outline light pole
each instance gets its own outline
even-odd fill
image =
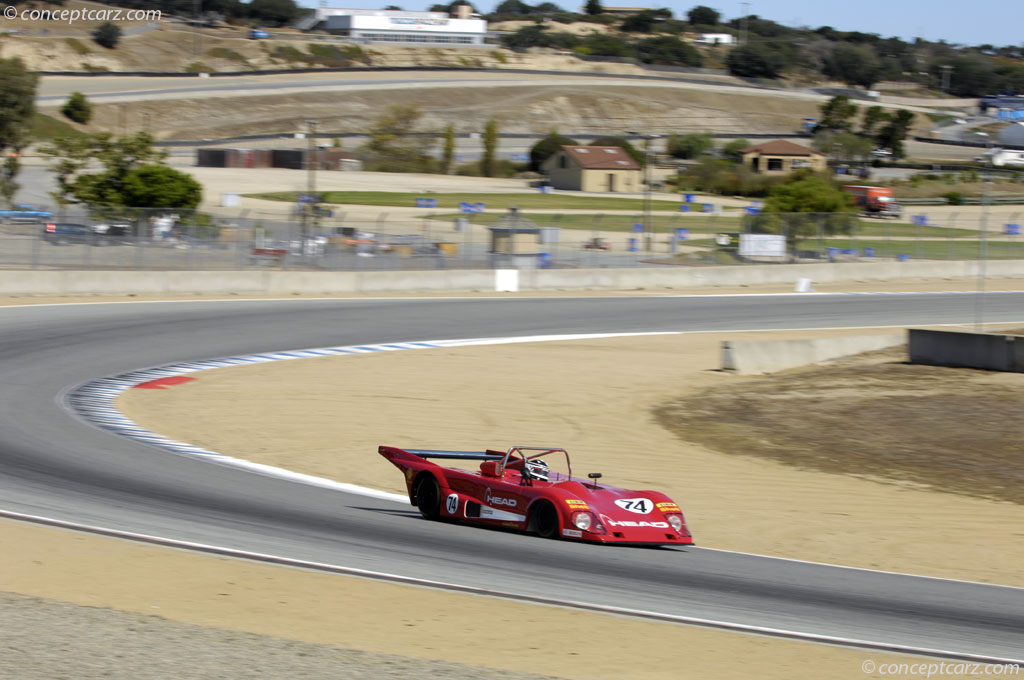
[[[316,173],[318,162],[318,157],[315,136],[317,129],[317,120],[310,119],[306,120],[308,144],[307,155],[307,166],[308,172],[307,193],[308,199],[306,211],[307,217],[303,221],[304,232],[303,237],[308,236],[308,227],[311,221],[314,225],[317,223],[319,208],[315,193],[316,187]]]
[[[747,41],[748,18],[749,14],[749,2],[741,2],[741,4],[743,15],[741,19],[741,44],[745,45]]]

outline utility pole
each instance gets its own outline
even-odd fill
[[[954,67],[951,65],[941,65],[940,68],[942,71],[941,84],[940,89],[943,94],[948,94],[950,82],[950,73]]]
[[[319,203],[316,196],[316,172],[318,164],[318,151],[315,137],[317,129],[317,121],[312,119],[306,120],[308,145],[307,152],[307,163],[308,177],[307,188],[308,202],[306,206],[307,219],[303,221],[306,232],[310,231],[308,227],[311,221],[315,227],[318,221]],[[303,236],[308,236],[305,232]]]
[[[747,44],[749,7],[750,3],[748,2],[741,2],[742,13],[741,20],[741,36],[740,43],[744,45]]]

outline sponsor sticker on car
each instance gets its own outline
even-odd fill
[[[575,537],[577,538],[582,537],[582,531],[578,530],[570,529],[562,529],[562,535],[566,537]]]
[[[585,510],[589,509],[589,508],[586,502],[578,499],[566,499],[566,503],[574,510]]]
[[[646,498],[633,498],[631,499],[618,499],[614,501],[617,506],[632,513],[641,514],[649,514],[654,508],[654,503],[650,500]]]

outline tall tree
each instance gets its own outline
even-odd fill
[[[368,141],[361,147],[367,158],[369,169],[387,172],[430,172],[436,168],[436,163],[429,153],[435,140],[428,136],[415,136],[416,127],[422,114],[417,105],[392,105],[379,117],[375,120],[368,133]]]
[[[58,138],[53,144],[40,149],[41,153],[55,159],[51,171],[57,175],[58,191],[52,194],[60,205],[65,205],[73,199],[93,207],[146,207],[195,208],[201,198],[201,187],[191,176],[164,165],[167,153],[153,148],[153,138],[148,132],[142,132],[117,138],[107,133],[71,138]],[[93,162],[103,168],[97,172],[82,172]]]
[[[878,125],[889,120],[890,117],[881,106],[874,106],[864,109],[862,116],[862,122],[861,133],[870,136],[874,135]]]
[[[3,168],[0,172],[0,194],[10,206],[19,187],[16,178],[20,170],[20,152],[29,142],[29,128],[35,112],[34,105],[38,80],[38,75],[26,69],[23,62],[17,57],[7,59],[0,59],[0,151],[4,156]]]
[[[560,135],[555,129],[553,131],[533,145],[530,150],[530,168],[534,171],[539,171],[543,163],[550,157],[559,151],[562,146],[569,146],[578,144],[577,140]]]
[[[905,156],[904,142],[913,125],[915,114],[906,110],[898,110],[891,118],[878,132],[875,138],[876,143],[880,148],[887,149],[892,152],[894,158],[901,158]]]
[[[825,129],[835,131],[851,131],[853,124],[853,120],[857,112],[857,106],[851,102],[850,98],[844,95],[838,95],[820,106],[821,118],[818,125],[819,129]]]
[[[747,44],[738,46],[730,50],[726,58],[726,66],[731,74],[739,77],[756,78],[777,78],[786,64],[786,60],[783,54],[769,45],[756,42],[752,42]]]
[[[602,3],[598,0],[587,0],[585,7],[585,13],[588,15],[598,15],[603,14],[604,10]]]
[[[667,145],[667,152],[674,157],[684,159],[695,159],[705,154],[714,146],[714,142],[710,134],[704,133],[695,133],[682,136],[672,135],[669,139]]]
[[[490,177],[494,176],[496,168],[496,154],[499,140],[498,133],[498,122],[492,117],[486,122],[484,133],[484,151],[481,166],[481,172],[483,176]]]
[[[252,0],[247,7],[250,17],[259,23],[275,26],[283,26],[292,22],[299,18],[299,8],[294,0]]]
[[[442,161],[442,174],[450,174],[454,160],[456,145],[456,138],[453,124],[449,123],[446,127],[445,131]]]
[[[840,43],[833,47],[830,54],[825,58],[822,71],[827,76],[843,81],[849,85],[870,88],[878,78],[882,70],[882,65],[874,51],[867,47],[848,43]]]
[[[718,25],[720,18],[719,12],[707,6],[696,6],[688,11],[687,16],[690,25],[713,26]]]

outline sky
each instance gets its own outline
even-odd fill
[[[650,6],[671,8],[677,18],[685,18],[686,12],[695,5],[704,4],[718,10],[725,21],[749,13],[790,26],[807,26],[813,28],[828,25],[837,30],[876,33],[884,37],[897,36],[905,40],[919,37],[932,41],[944,40],[953,44],[976,45],[988,43],[998,47],[1024,44],[1024,4],[1019,0],[973,0],[969,3],[929,0],[857,0],[848,2],[799,0],[753,0],[745,4],[732,1],[724,5],[721,0],[680,2],[676,1],[608,0],[605,4],[616,6]],[[424,10],[438,0],[321,0],[328,7],[379,8],[392,4],[411,10]],[[490,12],[502,0],[473,0],[481,12]],[[568,11],[579,11],[585,0],[572,2],[553,0]],[[299,0],[302,6],[315,7],[319,4],[312,0]],[[543,0],[523,0],[529,4],[538,4]]]

